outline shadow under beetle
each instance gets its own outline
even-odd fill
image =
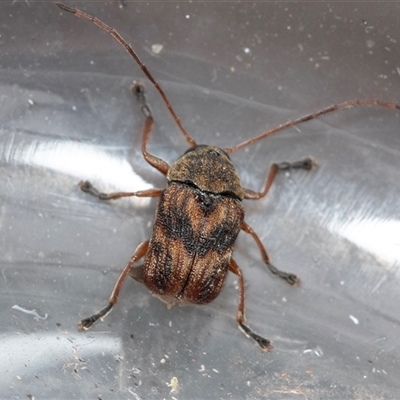
[[[141,83],[134,81],[132,87],[145,119],[142,143],[142,153],[148,163],[167,177],[166,189],[155,188],[134,192],[101,193],[88,182],[80,182],[80,189],[102,200],[113,200],[129,196],[146,197],[159,197],[151,238],[139,245],[116,282],[107,306],[92,316],[81,320],[79,326],[86,331],[99,319],[103,319],[111,310],[116,303],[123,283],[128,275],[142,283],[156,296],[166,303],[169,308],[176,305],[207,304],[217,297],[224,283],[228,270],[234,273],[239,278],[239,303],[236,319],[242,331],[259,345],[262,350],[272,350],[271,342],[257,334],[245,324],[245,296],[243,272],[232,257],[233,248],[238,235],[241,230],[251,235],[259,248],[262,259],[270,271],[292,285],[298,284],[299,280],[296,275],[279,270],[271,264],[270,259],[260,239],[244,219],[243,199],[256,200],[266,196],[278,172],[283,170],[296,169],[311,170],[317,162],[311,157],[292,163],[286,162],[271,164],[263,191],[255,191],[241,187],[240,179],[230,159],[229,154],[274,134],[284,129],[334,111],[361,105],[376,105],[399,110],[400,105],[375,99],[358,99],[337,104],[280,125],[230,148],[221,149],[213,146],[198,144],[185,130],[162,89],[132,48],[116,31],[98,19],[79,10],[56,2],[58,7],[79,17],[90,21],[109,33],[127,50],[160,94],[170,113],[190,146],[188,150],[171,165],[147,151],[147,145],[154,122],[151,109],[146,101],[144,87]],[[134,267],[135,263],[142,259],[145,263]]]

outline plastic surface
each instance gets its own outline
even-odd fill
[[[156,201],[128,199],[105,204],[79,191],[76,183],[87,178],[105,191],[141,189],[164,186],[164,178],[144,161],[140,152],[142,116],[128,87],[132,79],[146,79],[125,51],[113,39],[94,26],[54,7],[50,2],[20,1],[0,4],[0,228],[0,338],[1,398],[34,398],[233,399],[394,399],[399,397],[400,273],[399,255],[400,221],[400,112],[368,107],[342,111],[293,128],[232,155],[245,186],[256,190],[262,186],[270,163],[314,155],[320,166],[314,171],[279,175],[268,197],[257,202],[245,201],[246,219],[259,235],[277,267],[298,274],[303,282],[296,289],[270,275],[263,266],[256,246],[249,236],[241,232],[234,255],[246,278],[248,325],[274,342],[273,352],[263,353],[238,330],[235,320],[238,299],[237,280],[231,275],[219,297],[208,306],[168,309],[141,285],[129,278],[113,312],[86,334],[77,330],[77,322],[105,305],[118,275],[139,243],[149,237]],[[397,3],[244,3],[126,2],[124,9],[116,2],[73,2],[116,28],[134,47],[165,90],[184,126],[198,142],[229,146],[262,132],[265,128],[347,99],[373,97],[400,102],[399,66],[400,11]],[[148,95],[157,123],[148,149],[171,163],[187,146],[154,89],[147,83]]]

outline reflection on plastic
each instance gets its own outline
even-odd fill
[[[102,149],[98,146],[74,142],[52,141],[36,142],[22,145],[19,149],[11,148],[8,152],[9,156],[8,162],[12,162],[24,165],[34,165],[73,176],[77,177],[77,180],[82,179],[96,179],[116,187],[120,190],[142,190],[153,187],[136,174],[127,160],[106,150]],[[132,201],[139,207],[146,207],[150,201],[148,198],[141,198],[131,197]]]
[[[115,359],[116,355],[121,356],[122,346],[121,339],[117,337],[104,334],[96,336],[89,336],[68,334],[68,337],[50,333],[40,332],[39,334],[19,335],[14,335],[2,338],[2,350],[0,356],[0,364],[7,367],[7,372],[2,379],[2,385],[8,385],[15,380],[16,375],[26,382],[31,379],[35,380],[34,376],[47,368],[54,368],[55,364],[58,364],[59,369],[67,369],[71,366],[78,370],[74,365],[85,365],[85,360],[95,355],[101,355]],[[49,379],[48,384],[52,384]]]
[[[349,221],[341,221],[341,223],[335,223],[335,227],[340,227],[337,229],[331,229],[341,236],[346,238],[350,241],[374,255],[383,259],[388,263],[388,267],[392,267],[397,262],[399,262],[400,228],[400,220],[393,220],[374,218],[360,218]]]

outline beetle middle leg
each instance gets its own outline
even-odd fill
[[[292,163],[288,162],[275,163],[271,165],[264,188],[261,192],[257,192],[249,189],[244,188],[244,198],[251,200],[257,200],[266,196],[274,181],[279,171],[283,171],[293,169],[301,169],[310,170],[316,167],[317,163],[315,159],[311,157],[307,157],[303,159]]]
[[[136,97],[142,112],[145,117],[145,123],[143,131],[142,146],[142,153],[146,161],[155,168],[165,175],[167,174],[170,167],[168,163],[152,154],[147,151],[147,146],[152,130],[154,123],[152,112],[150,107],[146,100],[144,85],[138,81],[133,81],[131,88],[132,92]],[[134,192],[125,192],[103,193],[98,190],[88,181],[82,181],[78,184],[81,190],[94,196],[101,200],[113,200],[121,198],[134,196],[139,197],[159,197],[163,189],[152,189]]]
[[[78,184],[81,190],[94,196],[101,200],[114,200],[125,197],[130,197],[134,196],[139,197],[159,197],[163,189],[155,188],[151,188],[151,189],[134,192],[117,192],[107,193],[101,192],[97,189],[88,181],[82,181]]]
[[[229,270],[238,276],[239,282],[239,302],[238,309],[236,317],[236,321],[238,322],[240,328],[244,333],[247,336],[255,341],[259,345],[262,350],[266,351],[270,351],[273,347],[270,341],[262,337],[251,330],[245,323],[246,320],[245,315],[245,295],[244,280],[242,272],[240,268],[236,262],[232,258],[230,261]]]
[[[109,314],[113,307],[117,302],[118,298],[122,285],[124,281],[128,275],[135,277],[134,274],[131,274],[132,268],[135,262],[144,257],[148,249],[149,241],[145,241],[138,246],[128,263],[120,275],[115,285],[108,302],[107,306],[95,314],[91,316],[80,321],[79,327],[84,330],[88,330],[97,320],[105,318]]]
[[[257,192],[249,189],[245,189],[245,199],[256,200],[266,196],[272,185],[279,171],[294,169],[301,169],[310,170],[317,166],[316,162],[311,156],[292,163],[287,162],[275,163],[271,165],[263,191]],[[241,229],[252,236],[259,248],[263,260],[272,274],[276,275],[290,284],[295,285],[301,282],[295,274],[285,272],[278,269],[270,263],[270,258],[266,250],[257,234],[254,231],[246,222],[243,222]]]

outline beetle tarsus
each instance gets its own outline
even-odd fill
[[[273,347],[270,341],[253,332],[248,326],[244,324],[239,322],[239,327],[246,336],[254,340],[259,346],[263,351],[268,351],[272,350]]]
[[[83,192],[92,194],[96,196],[98,195],[98,192],[89,181],[80,181],[78,185],[79,185],[79,187]]]
[[[108,195],[104,193],[99,192],[89,181],[81,181],[80,183],[79,181],[79,186],[82,191],[86,193],[88,193],[102,200],[104,200],[108,199]]]
[[[112,304],[108,304],[108,305],[97,313],[91,316],[80,321],[78,325],[80,329],[85,330],[87,330],[91,328],[94,323],[100,319],[103,319],[111,310],[113,306]]]
[[[141,107],[141,110],[143,114],[146,118],[151,117],[152,117],[152,113],[150,105],[147,103],[145,93],[145,88],[143,83],[139,81],[134,80],[131,85],[131,89],[133,93],[136,97]]]
[[[81,181],[79,184],[80,189],[84,192],[94,196],[95,197],[101,200],[110,200],[112,197],[112,195],[105,193],[100,192],[100,191],[93,186],[89,181]]]
[[[76,9],[70,7],[62,3],[55,3],[55,5],[59,7],[59,8],[63,10],[74,14],[76,13]]]
[[[267,262],[267,266],[271,273],[286,281],[289,284],[294,286],[299,284],[300,280],[296,275],[292,273],[288,273],[280,270],[273,265]]]
[[[317,166],[317,161],[312,157],[307,157],[303,159],[295,162],[289,163],[291,162],[282,162],[278,164],[277,163],[279,170],[281,170],[300,169],[311,170]]]
[[[131,89],[132,91],[136,97],[139,102],[145,103],[145,87],[144,85],[141,81],[135,80],[132,82]]]
[[[299,161],[292,163],[292,168],[297,169],[301,168],[299,169],[311,170],[315,168],[318,164],[316,159],[312,157],[309,156]]]

